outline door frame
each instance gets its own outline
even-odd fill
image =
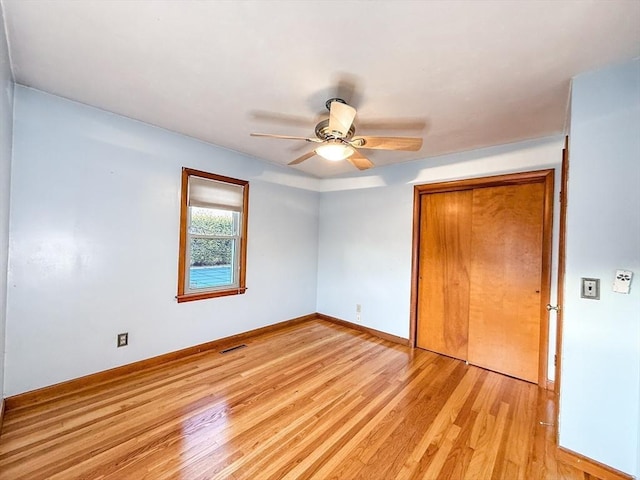
[[[420,253],[421,199],[422,195],[480,188],[537,183],[543,183],[545,187],[544,194],[542,255],[540,315],[540,332],[538,378],[538,385],[543,388],[547,388],[548,368],[549,318],[546,306],[550,300],[551,278],[551,268],[553,212],[554,169],[540,170],[493,176],[424,184],[414,186],[413,225],[410,313],[410,345],[415,348],[416,344],[419,263]]]
[[[556,341],[554,391],[558,396],[560,393],[561,379],[563,316],[564,294],[564,284],[566,268],[566,234],[568,185],[569,171],[569,137],[566,135],[562,156],[560,202],[558,265],[556,312]],[[556,408],[556,416],[559,416],[559,408]],[[556,419],[556,427],[559,421]]]

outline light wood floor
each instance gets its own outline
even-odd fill
[[[539,422],[553,423],[553,398],[537,386],[477,368],[450,358],[397,345],[325,321],[311,321],[254,338],[242,349],[226,354],[211,351],[139,372],[42,405],[7,411],[0,439],[0,479],[188,479],[365,479],[370,480],[415,479],[591,479],[595,478],[555,461],[552,427]]]

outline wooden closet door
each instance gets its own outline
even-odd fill
[[[437,193],[422,196],[421,205],[420,248],[417,313],[418,317],[416,342],[418,347],[461,359],[466,360],[467,351],[469,301],[469,269],[471,241],[471,228],[472,190]]]
[[[540,183],[481,188],[473,190],[473,202],[470,276],[468,361],[473,364],[532,382],[538,383],[543,245],[543,230],[545,185]]]

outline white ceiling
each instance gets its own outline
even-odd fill
[[[359,110],[355,125],[360,135],[423,136],[425,144],[420,152],[363,151],[378,166],[564,132],[571,76],[640,55],[640,0],[580,1],[390,1],[234,1],[2,0],[13,71],[16,82],[172,130],[282,165],[311,149],[305,142],[249,137],[250,131],[310,136],[328,98],[340,95]],[[294,168],[322,178],[354,171],[349,162],[334,163],[315,157]]]

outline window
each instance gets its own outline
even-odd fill
[[[182,168],[182,181],[178,289],[177,301],[182,302],[229,295],[241,294],[246,291],[245,274],[248,192],[249,182],[190,169]]]

